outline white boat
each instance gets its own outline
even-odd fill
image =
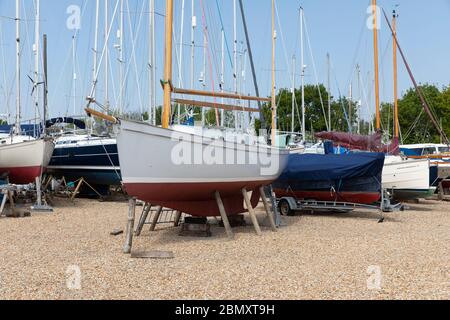
[[[8,174],[9,182],[15,184],[25,184],[34,183],[36,177],[40,177],[44,173],[49,162],[54,149],[54,143],[48,139],[42,139],[36,140],[27,136],[4,136],[0,138],[0,175]]]
[[[156,127],[145,123],[120,120],[117,141],[123,184],[128,194],[140,200],[178,210],[196,216],[220,216],[215,197],[215,191],[220,193],[228,215],[245,212],[241,190],[253,191],[253,205],[257,205],[259,198],[259,188],[270,184],[279,177],[287,164],[288,152],[259,143],[256,139],[245,141],[248,137],[233,142],[236,136],[218,135],[218,130],[214,130],[215,139],[206,132],[200,135]]]
[[[0,136],[0,175],[7,175],[9,182],[15,184],[27,184],[34,183],[37,177],[41,177],[49,162],[54,149],[54,144],[52,140],[47,138],[41,139],[35,139],[25,135],[21,135],[21,127],[20,123],[21,117],[21,100],[20,91],[21,87],[20,76],[20,59],[21,55],[20,48],[20,1],[16,0],[16,95],[16,116],[15,129],[13,134]],[[46,64],[46,55],[44,58],[44,64]],[[39,18],[35,21],[39,23]]]
[[[430,196],[436,191],[436,187],[430,187],[430,161],[426,159],[420,160],[408,159],[398,156],[386,156],[382,179],[383,188],[389,190],[393,193],[394,199],[399,200],[411,200]]]

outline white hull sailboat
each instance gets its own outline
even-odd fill
[[[15,130],[14,134],[1,136],[0,139],[0,175],[8,178],[9,183],[18,184],[27,184],[34,183],[36,179],[41,177],[50,161],[55,146],[52,140],[46,138],[37,140],[28,136],[21,135],[21,128],[20,124],[21,116],[21,100],[20,91],[21,87],[20,76],[20,58],[21,54],[20,49],[20,1],[16,0],[16,115]],[[44,71],[46,74],[46,57],[44,57]],[[39,23],[38,15],[35,23]],[[37,68],[34,73],[38,75]],[[45,82],[45,92],[47,91]]]
[[[164,105],[162,121],[162,128],[141,122],[119,120],[87,108],[87,113],[115,123],[117,128],[117,144],[123,184],[129,195],[152,205],[166,207],[198,217],[233,215],[247,212],[249,208],[244,208],[244,199],[255,207],[259,201],[261,188],[269,185],[280,176],[287,164],[289,151],[271,147],[254,139],[225,132],[221,133],[217,130],[205,131],[201,128],[195,129],[193,133],[183,129],[170,130],[171,105],[173,101],[184,104],[204,107],[211,106],[232,111],[247,111],[254,112],[258,110],[214,103],[209,105],[205,102],[172,100],[172,92],[187,95],[211,96],[240,100],[267,101],[268,99],[230,94],[178,89],[172,87],[172,46],[173,24],[173,0],[166,0],[166,13],[164,87]],[[246,195],[251,192],[250,202]]]
[[[28,137],[20,136],[13,136],[11,137],[7,137],[0,140],[0,174],[2,175],[7,174],[10,183],[17,184],[25,184],[34,183],[36,178],[41,176],[44,173],[49,162],[54,149],[54,144],[51,140],[45,139],[34,140]]]
[[[429,160],[418,160],[406,159],[399,156],[386,156],[385,163],[383,170],[382,181],[383,188],[392,192],[395,199],[400,200],[409,200],[421,198],[425,198],[432,195],[436,191],[436,187],[430,187],[430,164]]]
[[[287,164],[287,158],[288,152],[258,144],[245,144],[206,137],[206,135],[199,135],[155,127],[145,123],[126,121],[121,120],[117,137],[118,148],[123,184],[128,194],[151,204],[163,206],[191,214],[195,216],[220,216],[215,197],[215,192],[219,192],[221,196],[228,215],[245,212],[241,190],[253,191],[253,205],[256,206],[259,199],[259,188],[270,184],[279,177]]]

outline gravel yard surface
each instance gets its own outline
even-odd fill
[[[160,228],[151,234],[147,226],[141,237],[135,238],[133,250],[159,250],[172,251],[176,258],[169,260],[133,259],[122,253],[125,235],[110,236],[114,229],[125,229],[127,218],[127,202],[100,202],[78,199],[74,205],[59,199],[52,214],[34,214],[31,218],[0,218],[0,299],[450,299],[450,203],[427,201],[412,205],[409,211],[386,214],[386,221],[379,225],[377,212],[360,211],[347,214],[300,215],[295,217],[283,217],[284,226],[275,234],[264,226],[262,236],[258,237],[251,226],[235,229],[236,237],[233,241],[227,240],[224,229],[213,225],[213,238],[187,238],[178,236],[179,228]],[[259,221],[265,217],[259,213]]]

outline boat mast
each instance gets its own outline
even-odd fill
[[[331,72],[331,66],[330,55],[331,54],[327,53],[327,77],[328,103],[328,124],[329,126],[328,131],[330,132],[332,131],[331,116]]]
[[[47,34],[43,34],[43,61],[44,83],[44,88],[43,105],[44,103],[43,110],[43,131],[44,137],[46,134],[46,124],[48,109],[48,67],[47,42]]]
[[[20,135],[21,131],[20,123],[21,119],[21,98],[20,83],[21,85],[20,76],[20,0],[16,0],[16,57],[16,112],[15,131],[15,135]]]
[[[156,125],[156,94],[155,96],[156,89],[155,85],[156,85],[155,81],[156,77],[155,60],[155,4],[155,0],[150,0],[149,4],[150,8],[149,25],[149,65],[150,69],[149,76],[149,108],[148,112],[149,118],[149,122],[154,125]]]
[[[295,127],[295,73],[296,63],[296,59],[295,55],[293,55],[292,62],[292,97],[291,124],[291,133],[294,133]]]
[[[378,27],[377,23],[378,19],[377,14],[378,9],[376,0],[372,0],[373,27],[374,43],[374,55],[375,87],[376,121],[376,131],[381,129],[380,108],[380,104],[379,83],[379,70],[378,47]]]
[[[119,100],[118,104],[119,114],[122,115],[123,111],[123,100],[124,74],[124,70],[123,66],[124,62],[124,0],[121,0],[120,7],[120,13],[119,30],[120,28],[119,34],[120,38],[119,39],[119,90]]]
[[[251,67],[254,86],[255,92],[257,97],[260,97],[259,90],[256,73],[255,65],[254,63],[252,49],[249,36],[243,4],[243,0],[239,0],[239,2],[241,14],[243,24],[247,47],[250,64]],[[264,130],[266,129],[266,123],[264,115],[262,109],[261,101],[257,101],[259,111],[259,115],[261,123],[261,129]]]
[[[182,78],[182,69],[183,55],[183,51],[184,43],[183,45],[184,33],[185,4],[185,0],[182,0],[181,19],[180,33],[179,54],[179,71],[178,69],[179,82],[178,87],[181,88],[183,83]],[[178,115],[177,123],[180,124],[181,114],[181,106],[182,105],[178,104],[178,112],[177,117]]]
[[[99,22],[99,18],[100,0],[96,0],[96,8],[95,29],[94,43],[93,56],[94,63],[93,70],[93,95],[94,96],[90,97],[95,99],[96,92],[97,76],[98,61],[97,63],[98,51],[98,38]]]
[[[361,115],[362,99],[362,95],[361,80],[360,82],[361,76],[361,71],[360,66],[361,65],[357,64],[357,78],[358,90],[359,100],[357,106],[357,117],[358,121],[357,126],[357,134],[360,134],[361,132]]]
[[[305,74],[304,53],[304,38],[303,40],[304,34],[303,29],[304,25],[303,20],[304,16],[303,9],[304,8],[300,7],[300,26],[301,48],[301,79],[302,101],[302,137],[304,142],[306,142],[306,125],[305,104]]]
[[[201,79],[204,92],[206,89],[206,81],[207,57],[207,45],[208,47],[207,38],[207,33],[206,35],[207,30],[207,26],[205,26],[205,28],[203,38],[203,68],[202,75]],[[202,122],[202,126],[205,126],[206,122],[206,108],[202,108],[202,116],[201,120]]]
[[[106,112],[109,113],[109,59],[108,36],[109,30],[108,32],[109,26],[109,14],[108,1],[110,0],[104,0],[105,2],[105,18],[104,16],[105,22],[105,54],[105,102]]]
[[[224,93],[225,79],[224,80],[225,60],[225,35],[224,30],[222,27],[221,34],[221,80],[220,78],[221,84],[221,93]],[[224,127],[225,123],[225,110],[221,109],[221,127]],[[222,104],[224,104],[224,98],[222,98]]]
[[[36,0],[36,4],[35,27],[35,34],[34,55],[35,59],[34,80],[34,87],[33,94],[34,92],[35,115],[35,123],[38,116],[37,116],[39,108],[39,92],[38,88],[39,78],[39,62],[40,56],[39,58],[40,50],[40,0]]]
[[[191,16],[192,20],[191,31],[191,89],[195,89],[195,29],[197,25],[197,22],[195,14],[195,0],[192,0],[191,5]]]
[[[349,88],[349,109],[348,113],[349,121],[349,132],[351,133],[353,130],[352,120],[353,116],[352,112],[353,102],[353,87],[352,83],[350,83]]]
[[[76,82],[77,78],[76,71],[76,42],[75,33],[72,37],[72,84],[73,104],[73,116],[77,115],[76,114]]]
[[[271,137],[272,145],[276,144],[275,138],[276,140],[277,128],[277,116],[276,93],[276,85],[275,64],[276,42],[275,19],[275,0],[272,0],[272,97],[271,101],[272,107],[272,128]]]
[[[397,72],[397,44],[395,40],[396,34],[396,21],[397,15],[395,9],[393,12],[392,24],[393,32],[394,36],[393,37],[393,57],[394,79],[394,138],[399,138],[399,134],[398,105],[398,88],[397,79],[398,81]]]
[[[172,64],[172,48],[173,40],[172,36],[173,30],[173,0],[166,0],[166,7],[165,30],[165,51],[164,80],[164,100],[162,122],[162,127],[166,129],[169,127],[169,121],[171,110],[171,94]]]
[[[237,47],[238,43],[237,38],[237,4],[236,0],[233,0],[233,42],[233,54],[234,64],[233,68],[234,84],[234,91],[236,95],[238,93],[237,74],[238,70],[237,69]],[[235,125],[235,126],[236,131],[239,127],[239,115],[238,111],[234,111]],[[236,105],[240,104],[240,101],[236,101]]]

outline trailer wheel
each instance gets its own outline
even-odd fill
[[[279,202],[278,207],[281,214],[281,215],[288,216],[294,216],[295,214],[296,213],[292,210],[288,201],[283,199]]]

